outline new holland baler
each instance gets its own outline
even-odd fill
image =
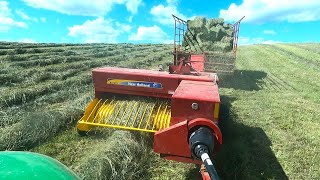
[[[173,55],[174,59],[173,64],[169,68],[168,72],[137,69],[133,69],[110,67],[95,68],[92,72],[93,81],[95,89],[95,98],[87,107],[83,116],[79,121],[77,125],[78,132],[82,135],[96,127],[118,128],[120,129],[141,131],[154,133],[154,141],[153,146],[154,152],[159,153],[163,158],[180,162],[191,163],[202,165],[201,172],[203,179],[219,179],[213,164],[212,160],[222,143],[222,135],[219,126],[219,119],[220,99],[218,87],[219,80],[217,74],[220,71],[207,69],[208,59],[209,55],[202,51],[201,53],[194,53],[187,50],[186,46],[182,46],[182,41],[195,45],[185,33],[188,31],[187,22],[173,16],[175,21],[174,48]],[[241,20],[233,25],[233,50],[234,58],[236,52],[239,28]],[[232,66],[235,64],[223,64],[218,62],[216,65]],[[216,66],[211,61],[210,67]]]

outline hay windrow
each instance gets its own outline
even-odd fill
[[[79,118],[84,108],[84,104],[87,104],[90,98],[90,94],[83,94],[81,97],[77,98],[70,102],[60,103],[47,106],[48,109],[42,109],[38,107],[39,109],[38,111],[30,112],[24,114],[17,123],[0,128],[0,150],[22,150],[29,149],[44,141],[45,141],[52,137],[62,130],[74,125]]]
[[[90,154],[84,154],[83,158],[76,164],[72,165],[71,167],[81,178],[86,179],[94,179],[98,180],[103,179],[133,179],[142,177],[146,170],[142,167],[144,163],[135,163],[139,161],[144,161],[140,158],[147,154],[147,150],[144,144],[139,143],[131,133],[127,131],[122,131],[114,131],[111,136],[105,140],[105,143],[99,143],[94,146],[94,151]]]

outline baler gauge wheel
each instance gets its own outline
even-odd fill
[[[88,131],[82,131],[78,129],[77,128],[77,132],[81,137],[86,136],[88,136]]]

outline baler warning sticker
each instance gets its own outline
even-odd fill
[[[161,83],[153,82],[137,81],[132,80],[118,79],[108,79],[107,82],[107,84],[119,85],[128,86],[142,87],[151,88],[155,88],[159,89],[162,88],[162,84]]]

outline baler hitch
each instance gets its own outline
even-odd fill
[[[215,140],[213,132],[208,128],[206,127],[200,127],[192,132],[189,138],[189,141],[190,149],[194,158],[201,160],[204,164],[205,165],[205,169],[201,169],[201,173],[203,177],[203,179],[207,179],[207,178],[205,174],[205,170],[208,172],[209,175],[211,180],[216,180],[220,179],[211,160],[209,154],[212,154],[214,149],[214,144]]]

